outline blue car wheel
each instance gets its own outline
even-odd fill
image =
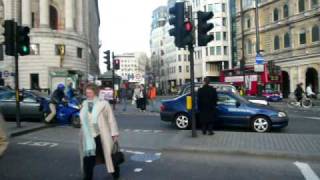
[[[175,119],[175,123],[174,121],[176,127],[181,130],[184,130],[189,128],[191,124],[190,119],[191,118],[187,117],[189,116],[183,113],[181,113],[177,115]]]

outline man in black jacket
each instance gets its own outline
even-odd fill
[[[45,118],[46,123],[50,123],[55,116],[56,114],[56,106],[61,103],[66,99],[66,96],[64,90],[65,90],[65,86],[62,84],[58,84],[57,88],[53,93],[51,97],[49,106],[51,111],[49,115]]]
[[[209,83],[209,79],[205,77],[204,81],[204,85],[198,91],[198,95],[197,99],[198,103],[198,107],[200,114],[199,113],[200,118],[200,122],[202,127],[202,131],[205,136],[208,130],[209,134],[209,135],[213,135],[213,124],[215,116],[217,101],[217,94],[216,89],[210,86]]]

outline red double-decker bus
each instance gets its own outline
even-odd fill
[[[268,98],[272,96],[277,96],[275,95],[281,96],[281,100],[282,98],[281,88],[282,80],[282,76],[281,71],[279,66],[275,66],[271,61],[271,63],[265,64],[264,67],[264,72],[258,73],[254,71],[254,66],[249,66],[245,67],[245,72],[241,72],[239,68],[224,70],[221,71],[220,76],[220,82],[223,82],[232,84],[238,88],[241,89],[242,87],[245,91],[245,94],[248,95],[254,96],[258,95],[258,83],[260,82],[263,88],[263,95],[267,97]]]

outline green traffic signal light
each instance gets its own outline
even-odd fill
[[[22,49],[23,52],[25,53],[29,52],[29,48],[27,46],[23,46]]]

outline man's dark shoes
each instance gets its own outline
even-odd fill
[[[202,134],[205,135],[208,133],[206,131],[202,131]]]
[[[214,135],[214,132],[209,132],[209,135]]]

